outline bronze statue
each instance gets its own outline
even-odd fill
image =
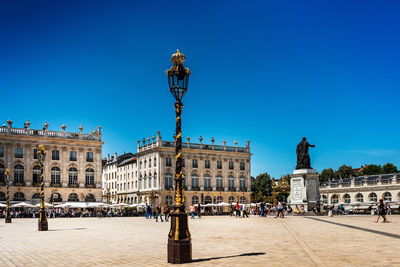
[[[296,170],[301,169],[313,169],[311,168],[310,157],[308,151],[309,147],[315,147],[315,145],[312,145],[308,143],[305,137],[303,137],[301,142],[297,145],[296,151],[297,157],[297,163]]]

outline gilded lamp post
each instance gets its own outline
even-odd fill
[[[185,56],[178,51],[172,55],[171,59],[173,66],[165,72],[168,77],[169,89],[176,101],[174,106],[176,115],[175,152],[176,173],[175,174],[175,203],[173,207],[173,210],[170,215],[171,219],[171,227],[168,236],[168,262],[176,264],[186,263],[192,261],[192,256],[191,237],[188,226],[188,217],[185,211],[183,186],[182,159],[182,142],[181,117],[183,105],[181,101],[187,90],[189,77],[191,73],[189,69],[184,67]]]
[[[40,185],[41,189],[40,194],[40,208],[38,224],[38,230],[41,231],[47,231],[48,229],[48,225],[46,213],[45,209],[44,188],[44,170],[43,172],[44,166],[44,162],[46,157],[46,153],[45,148],[41,143],[38,147],[37,152],[37,157],[40,165],[41,173],[40,180],[41,184]]]
[[[10,174],[10,170],[8,168],[5,170],[6,180],[6,210],[5,223],[11,223],[12,221],[10,212],[9,201],[9,190]]]

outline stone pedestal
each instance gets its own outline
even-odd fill
[[[5,219],[5,223],[11,223],[12,221],[11,217],[6,217]]]
[[[41,231],[48,231],[48,222],[46,221],[42,221],[44,222],[38,222],[38,230]]]
[[[300,210],[303,205],[305,212],[311,211],[315,207],[319,209],[320,203],[319,180],[319,174],[313,169],[298,169],[300,170],[295,170],[291,176],[291,190],[290,194],[288,198],[288,202],[292,209],[295,209],[296,205]]]
[[[171,224],[171,228],[168,237],[168,263],[177,264],[188,263],[192,261],[192,253],[191,238],[188,227],[188,218],[187,214],[183,211],[173,211],[170,215]]]

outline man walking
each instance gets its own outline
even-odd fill
[[[158,222],[158,217],[160,217],[161,222],[163,222],[161,210],[161,204],[158,204],[156,207],[156,222]]]
[[[168,222],[169,220],[169,218],[170,208],[168,204],[167,203],[164,209],[165,221]]]

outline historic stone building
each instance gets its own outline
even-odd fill
[[[47,121],[41,130],[30,129],[30,121],[25,122],[24,128],[16,128],[12,127],[12,121],[8,120],[7,125],[0,128],[0,201],[5,201],[6,186],[5,179],[5,168],[10,169],[10,198],[12,202],[26,201],[35,204],[40,201],[40,169],[36,153],[36,149],[39,144],[45,145],[47,154],[44,165],[45,195],[45,201],[50,203],[52,195],[54,202],[79,201],[101,201],[102,197],[101,184],[102,162],[102,152],[101,127],[88,134],[83,133],[83,129],[81,125],[78,133],[66,132],[66,125],[61,126],[61,131],[49,131]]]
[[[215,140],[211,139],[211,144],[203,144],[201,136],[198,143],[191,143],[189,137],[183,145],[185,199],[186,207],[192,204],[202,203],[202,204],[239,201],[250,203],[251,185],[250,169],[251,165],[251,157],[249,141],[245,147],[238,147],[236,141],[234,146],[226,146],[225,140],[222,146],[214,144]],[[175,152],[175,143],[163,140],[158,132],[156,137],[148,138],[138,142],[137,152],[135,156],[121,161],[115,169],[116,181],[111,181],[110,175],[103,175],[103,186],[116,183],[116,196],[113,200],[126,203],[149,203],[152,196],[157,202],[168,203],[172,205],[174,196]],[[103,168],[105,173],[115,158],[109,158]]]
[[[320,185],[320,192],[323,203],[331,205],[334,205],[338,203],[350,204],[359,203],[373,203],[379,201],[380,197],[390,202],[394,202],[400,204],[400,173],[395,174],[387,174],[379,175],[363,176],[339,179],[325,182]]]

